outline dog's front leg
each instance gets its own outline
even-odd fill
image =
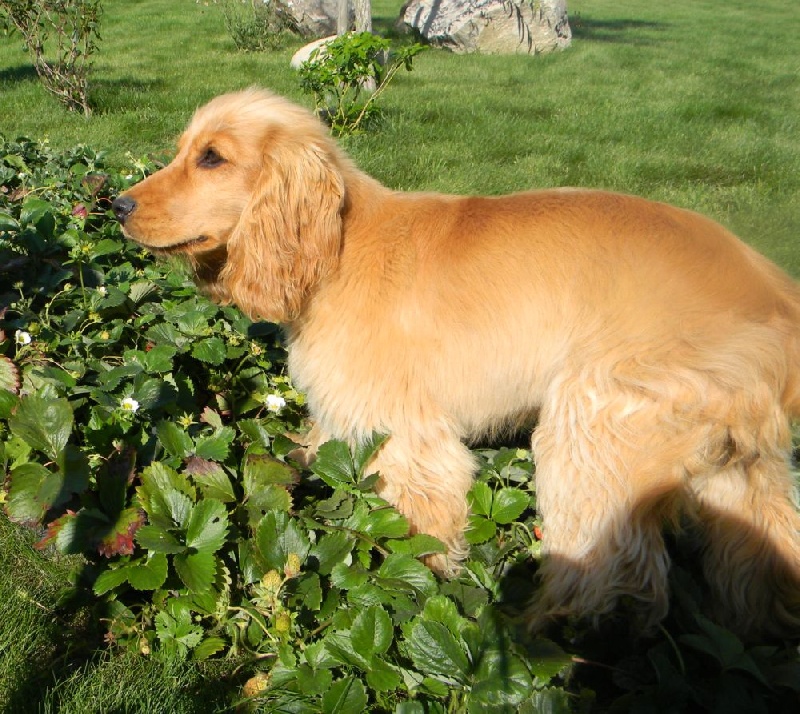
[[[440,574],[448,577],[456,574],[468,551],[464,535],[468,512],[466,496],[471,485],[476,463],[470,451],[454,433],[441,426],[422,433],[393,431],[371,465],[371,470],[380,474],[377,490],[380,496],[396,507],[409,520],[412,532],[429,534],[441,540],[447,546],[447,553],[428,556],[425,560],[427,565]]]

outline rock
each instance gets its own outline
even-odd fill
[[[286,0],[285,5],[297,24],[299,30],[305,37],[326,37],[337,31],[338,0]]]
[[[564,49],[571,44],[571,31],[567,18],[566,0],[453,0],[408,0],[401,11],[401,17],[405,24],[415,29],[431,44],[447,48],[457,53],[516,54],[532,54]]]
[[[329,42],[336,38],[336,34],[316,40],[298,49],[291,58],[290,65],[295,70],[299,69],[302,64],[310,59],[312,53],[317,49],[325,45]]]

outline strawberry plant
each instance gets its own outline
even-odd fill
[[[110,197],[157,166],[153,161],[135,161],[123,171],[107,168],[103,155],[83,146],[57,153],[44,142],[0,139],[0,463],[4,472],[0,500],[9,519],[40,530],[40,546],[83,556],[75,586],[94,597],[109,645],[141,656],[197,660],[225,657],[235,660],[244,684],[234,695],[253,710],[307,712],[521,712],[590,710],[594,698],[629,709],[714,711],[715,701],[742,702],[752,711],[781,711],[798,696],[799,663],[792,647],[751,647],[702,617],[702,589],[676,569],[674,611],[660,636],[624,643],[624,626],[593,645],[589,629],[574,622],[555,632],[560,644],[527,634],[521,615],[532,593],[541,534],[531,476],[534,469],[529,449],[477,448],[480,469],[470,495],[469,556],[460,577],[442,582],[419,559],[442,550],[442,543],[424,534],[410,535],[408,521],[374,493],[369,458],[386,437],[378,434],[354,454],[341,442],[325,443],[310,471],[292,460],[293,435],[305,427],[303,397],[290,384],[278,327],[252,323],[231,307],[218,307],[199,294],[179,262],[159,262],[122,238],[109,213]],[[565,651],[583,651],[579,661]]]

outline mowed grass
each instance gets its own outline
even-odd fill
[[[344,142],[361,166],[395,188],[493,194],[539,186],[581,185],[631,192],[693,208],[722,221],[796,275],[800,275],[800,252],[793,249],[800,227],[800,75],[797,70],[800,44],[795,6],[782,0],[762,0],[756,9],[744,0],[676,0],[664,4],[641,0],[575,0],[569,4],[575,41],[569,51],[546,57],[457,56],[437,49],[418,57],[412,74],[401,74],[383,100],[387,116],[379,130]],[[126,154],[168,153],[195,108],[216,94],[253,85],[266,86],[310,107],[288,62],[298,43],[278,52],[238,54],[225,30],[218,6],[189,2],[107,0],[102,25],[102,39],[93,74],[91,96],[97,111],[90,120],[67,113],[41,89],[16,38],[0,40],[0,133],[50,138],[59,147],[85,142],[108,151],[115,162],[124,162]],[[390,28],[399,8],[399,0],[379,0],[374,7],[377,27]]]
[[[744,0],[676,0],[659,4],[646,0],[572,0],[569,5],[575,42],[567,52],[545,57],[458,56],[433,49],[417,58],[413,74],[401,74],[383,98],[386,117],[376,131],[343,141],[361,167],[398,189],[496,194],[533,187],[583,185],[635,193],[699,210],[731,227],[749,242],[800,278],[800,91],[798,14],[794,2],[763,0],[756,7]],[[224,28],[218,8],[184,0],[107,0],[91,87],[95,114],[89,119],[67,112],[41,88],[17,37],[0,38],[0,133],[45,138],[63,149],[80,142],[107,151],[113,164],[127,166],[127,155],[168,154],[195,108],[217,94],[254,85],[266,86],[310,107],[288,62],[299,43],[277,52],[238,54]],[[213,711],[222,704],[225,687],[204,671],[129,654],[110,655],[102,651],[102,623],[94,622],[84,604],[66,601],[72,562],[33,550],[30,538],[0,518],[0,711],[139,712]],[[373,5],[377,27],[390,28],[400,2],[381,0]]]

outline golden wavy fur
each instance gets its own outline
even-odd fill
[[[800,625],[800,526],[788,464],[790,418],[800,413],[800,292],[782,272],[719,225],[694,213],[639,198],[590,190],[544,190],[499,197],[465,197],[392,191],[360,171],[339,150],[313,115],[266,91],[250,90],[216,98],[196,113],[171,164],[122,195],[113,205],[128,237],[157,252],[181,252],[191,260],[199,282],[217,301],[235,303],[250,317],[284,324],[291,372],[315,420],[312,448],[333,436],[355,444],[377,430],[391,435],[375,459],[380,494],[406,515],[416,530],[437,536],[448,546],[448,555],[429,558],[434,569],[451,574],[467,551],[463,537],[474,459],[464,442],[537,416],[533,442],[538,506],[544,522],[542,581],[530,613],[535,625],[556,614],[603,615],[625,594],[645,603],[650,625],[666,614],[668,558],[661,533],[664,522],[689,517],[704,537],[705,572],[728,625],[747,635],[795,633]]]

